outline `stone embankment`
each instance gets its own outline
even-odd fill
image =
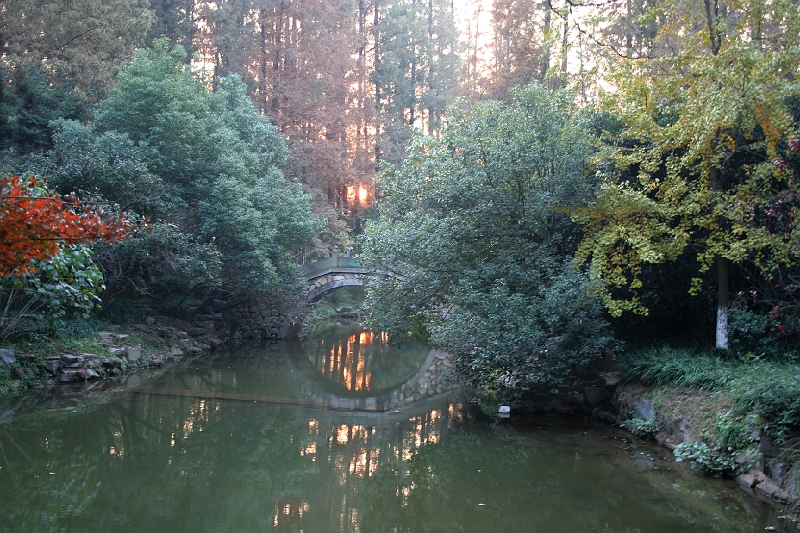
[[[400,390],[396,391],[396,395],[391,399],[388,407],[392,409],[437,395],[456,390],[460,386],[456,383],[454,374],[455,364],[454,357],[446,352],[436,349],[431,349],[426,360],[418,373],[402,386]]]
[[[670,450],[674,450],[682,445],[705,444],[709,454],[724,460],[728,458],[735,471],[735,479],[740,486],[776,503],[796,506],[800,498],[800,463],[796,459],[799,437],[787,437],[780,445],[772,431],[757,428],[752,417],[745,417],[740,421],[747,426],[745,430],[747,444],[736,450],[721,450],[718,445],[720,416],[730,411],[730,400],[723,394],[714,394],[693,390],[664,387],[648,387],[636,384],[628,384],[618,388],[614,396],[614,405],[618,414],[615,421],[632,429],[630,420],[642,421],[649,425],[651,435],[656,441]]]
[[[780,505],[797,506],[800,501],[800,463],[797,459],[797,451],[800,447],[800,437],[788,438],[779,446],[771,431],[759,429],[753,424],[747,431],[747,445],[738,450],[720,450],[718,444],[720,415],[730,411],[730,400],[722,394],[711,394],[693,390],[664,387],[648,387],[636,384],[623,384],[618,374],[609,372],[575,376],[572,385],[559,387],[557,393],[530,394],[513,405],[516,411],[531,413],[593,416],[621,426],[636,434],[654,438],[658,443],[673,451],[681,445],[688,446],[695,444],[711,456],[706,459],[723,461],[727,465],[731,465],[737,482],[744,489]]]
[[[256,345],[269,340],[277,340],[280,336],[281,328],[298,320],[298,300],[296,295],[289,293],[285,293],[264,298],[254,297],[222,303],[215,307],[210,317],[216,321],[218,325],[215,335],[220,344],[225,344],[232,347]]]
[[[193,323],[166,319],[149,318],[146,324],[135,324],[123,332],[119,326],[110,326],[111,331],[99,332],[82,344],[85,350],[73,353],[57,352],[44,358],[6,348],[0,348],[0,378],[4,378],[8,390],[20,390],[31,386],[40,387],[48,382],[55,384],[66,384],[93,381],[117,377],[128,371],[161,366],[189,355],[198,355],[210,349],[224,347],[229,336],[228,330],[211,316]],[[142,346],[142,339],[147,339],[146,345]]]

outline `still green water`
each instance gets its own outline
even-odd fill
[[[784,531],[776,512],[728,482],[702,478],[672,460],[668,452],[638,441],[612,426],[589,420],[568,421],[556,418],[489,420],[470,404],[456,397],[439,397],[395,413],[353,412],[327,408],[324,398],[386,394],[412,376],[428,352],[421,346],[390,347],[382,336],[346,329],[327,331],[310,341],[206,356],[155,375],[134,376],[119,390],[66,391],[0,410],[0,531],[19,532],[332,532],[545,532],[757,532],[769,527]]]

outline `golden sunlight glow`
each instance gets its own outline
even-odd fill
[[[346,199],[349,204],[357,204],[363,206],[368,206],[369,204],[370,196],[368,187],[360,183],[357,185],[346,186]]]
[[[345,340],[323,346],[321,341],[317,346],[319,355],[310,357],[321,374],[331,378],[342,385],[349,391],[371,391],[372,374],[371,363],[376,351],[381,351],[388,346],[388,334],[384,332],[377,333],[363,331],[351,335]]]
[[[273,519],[273,526],[276,528],[283,524],[284,528],[288,524],[302,519],[304,515],[308,513],[310,509],[310,504],[306,501],[292,498],[287,501],[277,503],[275,509]]]
[[[338,427],[336,434],[337,435],[336,440],[338,445],[344,445],[348,443],[349,439],[349,427],[346,425],[342,425]]]

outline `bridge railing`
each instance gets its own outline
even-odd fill
[[[348,256],[334,254],[317,262],[306,265],[306,270],[309,277],[312,277],[333,270],[352,268],[361,268],[361,264],[357,260],[352,257]]]

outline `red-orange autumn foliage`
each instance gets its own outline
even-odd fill
[[[36,177],[4,176],[0,188],[0,276],[19,275],[32,270],[31,261],[35,259],[47,260],[59,253],[61,246],[97,241],[116,242],[127,238],[133,228],[122,216],[105,216],[102,210],[81,203],[74,195],[64,196],[47,190],[42,180]]]

